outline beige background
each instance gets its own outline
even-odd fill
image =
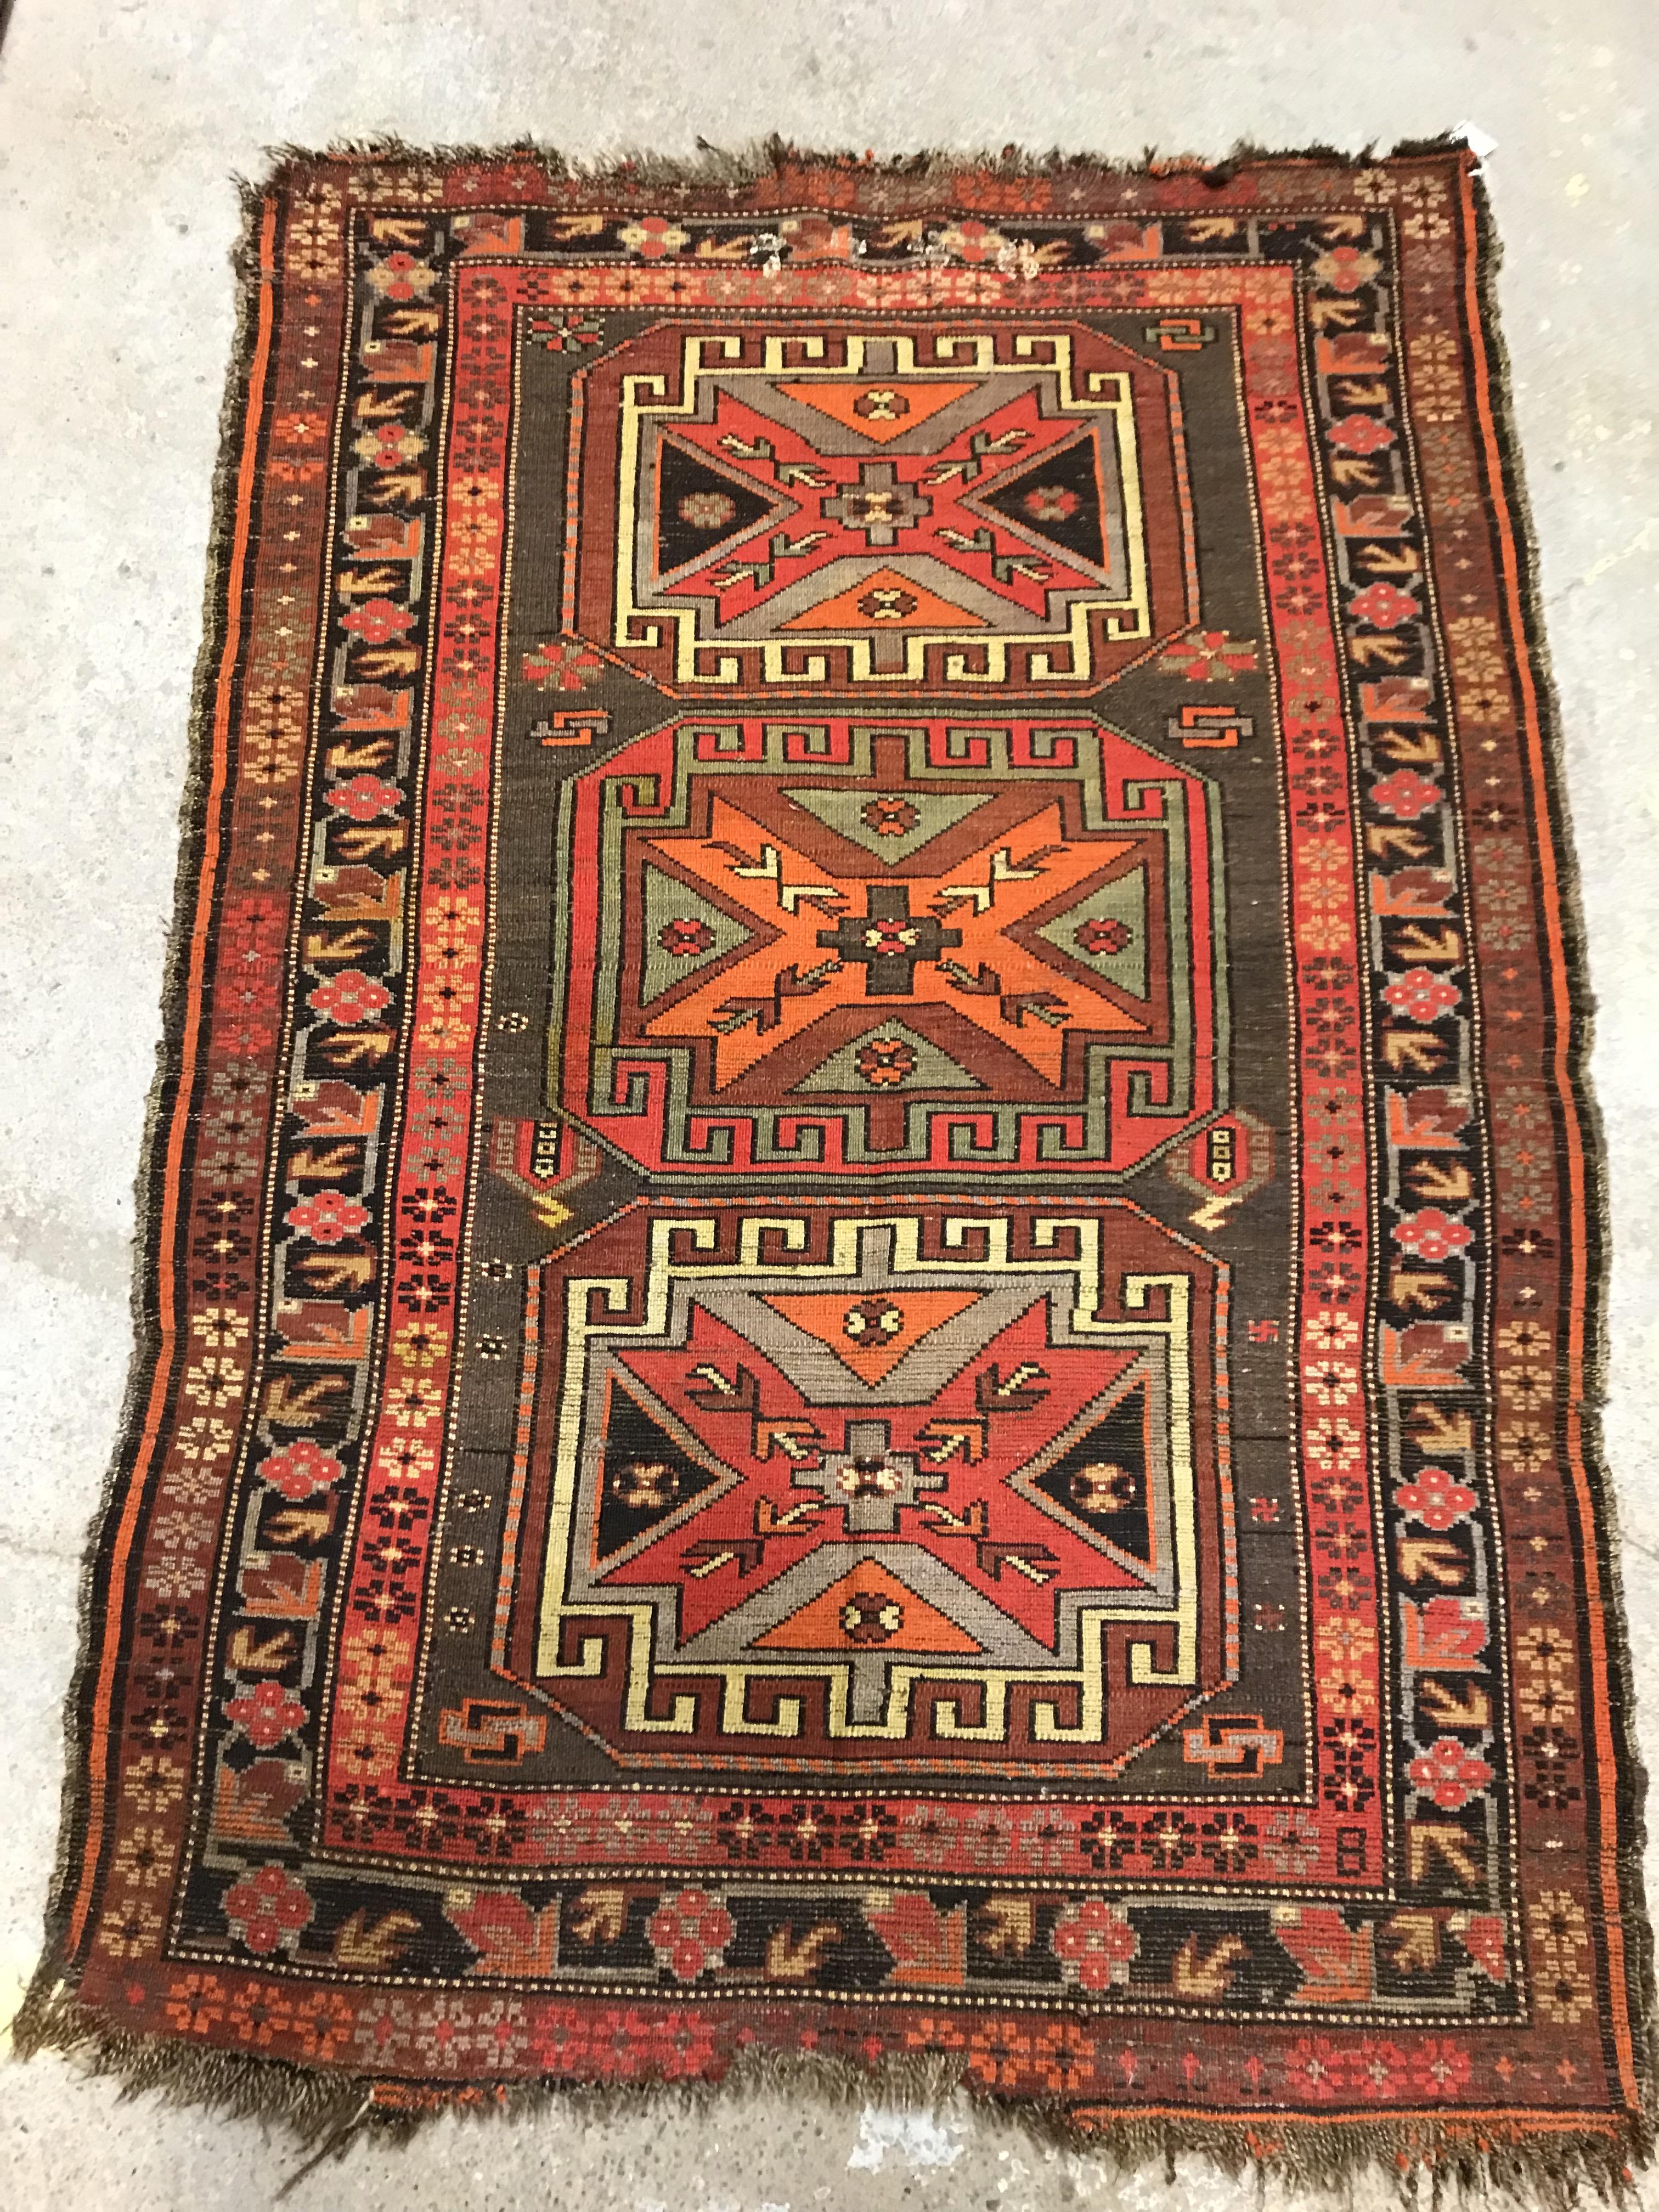
[[[60,1704],[73,1658],[77,1560],[113,1438],[127,1358],[131,1188],[154,1054],[220,396],[232,328],[233,172],[258,173],[265,145],[393,131],[417,143],[537,137],[575,155],[729,146],[775,129],[805,144],[896,151],[939,145],[1223,154],[1243,137],[1270,147],[1384,145],[1472,122],[1498,143],[1488,173],[1508,257],[1500,286],[1563,718],[1600,1021],[1594,1069],[1608,1139],[1615,1223],[1608,1448],[1622,1502],[1633,1632],[1650,1753],[1659,1742],[1659,1490],[1651,1472],[1659,1345],[1655,1191],[1659,1179],[1659,792],[1652,659],[1659,541],[1653,429],[1659,31],[1650,0],[17,0],[0,57],[0,974],[6,1029],[0,1072],[0,1710],[8,1757],[0,1817],[0,1967],[12,1995],[33,1966],[58,1814]],[[526,2125],[445,2126],[410,2154],[364,2146],[298,2186],[295,2207],[582,2207],[582,2212],[864,2212],[926,2204],[995,2211],[1170,2202],[1160,2174],[1127,2182],[957,2109],[925,2118],[757,2099],[599,2124],[565,2112]],[[7,2069],[0,2094],[0,2206],[262,2208],[298,2160],[256,2126],[131,2101],[50,2057]],[[1176,2197],[1243,2210],[1254,2191],[1184,2164]]]

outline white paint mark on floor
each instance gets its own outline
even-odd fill
[[[962,2124],[948,2120],[942,2123],[933,2114],[866,2106],[861,2112],[859,2137],[847,2160],[848,2170],[882,2171],[890,2152],[896,2162],[919,2170],[951,2166],[963,2154]]]

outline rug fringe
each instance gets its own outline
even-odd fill
[[[1201,2157],[1232,2179],[1278,2183],[1298,2192],[1347,2191],[1372,2171],[1389,2173],[1402,2204],[1439,2206],[1445,2188],[1507,2198],[1533,2212],[1571,2212],[1585,2187],[1615,2207],[1639,2203],[1634,2173],[1653,2148],[1647,2123],[1633,2118],[1615,2130],[1514,2131],[1423,2113],[1344,2122],[1265,2110],[1255,2119],[1152,2117],[1126,2110],[1001,2098],[943,2054],[879,2055],[870,2061],[751,2046],[717,2080],[654,2075],[605,2087],[554,2080],[447,2087],[294,2066],[278,2059],[191,2048],[166,2039],[116,2032],[61,1985],[49,1993],[32,1992],[12,2031],[20,2057],[54,2051],[71,2057],[88,2077],[114,2077],[125,2098],[149,2093],[174,2106],[199,2106],[283,2128],[306,2154],[276,2193],[284,2197],[319,2166],[345,2158],[361,2141],[401,2144],[442,2118],[525,2119],[557,2112],[592,2124],[661,2113],[665,2102],[688,2117],[769,2094],[811,2100],[829,2111],[873,2104],[960,2118],[964,2110],[1028,2141],[1102,2160],[1121,2179],[1160,2170],[1172,2182],[1182,2158]]]
[[[1103,176],[1122,179],[1194,172],[1218,189],[1244,167],[1304,163],[1358,169],[1383,161],[1431,157],[1468,151],[1462,131],[1400,141],[1384,153],[1373,140],[1353,151],[1318,143],[1280,152],[1243,138],[1220,156],[1188,152],[1168,154],[1149,146],[1134,158],[1030,149],[1012,142],[995,150],[933,149],[904,155],[803,147],[775,132],[725,149],[699,136],[690,156],[625,149],[607,155],[573,155],[528,135],[501,142],[415,144],[392,133],[337,139],[321,149],[281,142],[266,149],[267,167],[258,185],[260,192],[287,187],[304,171],[345,162],[438,167],[450,164],[527,162],[541,168],[551,182],[610,194],[639,191],[714,195],[740,192],[784,172],[851,173],[881,179],[938,185],[970,175],[999,178]]]

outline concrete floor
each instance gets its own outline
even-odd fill
[[[888,150],[977,144],[1224,154],[1241,137],[1271,146],[1387,144],[1471,121],[1498,143],[1488,173],[1509,259],[1501,286],[1562,706],[1600,1021],[1595,1072],[1610,1147],[1615,1236],[1608,1449],[1620,1489],[1649,1764],[1659,1749],[1659,1490],[1650,1478],[1651,1407],[1659,1379],[1659,761],[1649,660],[1659,583],[1652,298],[1659,20],[1644,0],[18,0],[0,55],[0,370],[7,495],[0,590],[0,950],[9,1039],[0,1075],[0,1620],[9,1770],[0,1896],[0,2019],[33,1962],[58,1814],[60,1703],[74,1653],[76,1562],[114,1434],[127,1358],[131,1187],[152,1062],[222,380],[232,331],[233,173],[258,173],[264,145],[394,131],[416,142],[536,137],[577,155],[740,143],[775,128],[806,144]],[[584,2212],[870,2212],[905,2204],[1033,2208],[1168,2203],[1161,2176],[1127,2182],[959,2112],[925,2119],[753,2100],[594,2127],[565,2117],[439,2130],[414,2154],[361,2147],[295,2191],[295,2207],[581,2207]],[[257,2127],[131,2101],[50,2058],[7,2070],[0,2105],[0,2204],[263,2208],[298,2161]],[[1243,2207],[1246,2192],[1195,2165],[1182,2169],[1181,2200]]]

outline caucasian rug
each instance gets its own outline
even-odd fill
[[[740,2060],[901,2083],[920,2066],[1115,2145],[1339,2175],[1370,2160],[1613,2183],[1646,2147],[1647,1960],[1622,1638],[1592,1425],[1602,1228],[1572,886],[1489,297],[1493,255],[1468,154],[1443,147],[1355,165],[1321,155],[1200,166],[769,161],[583,177],[538,154],[292,157],[250,201],[164,1058],[143,1185],[143,1346],[92,1574],[67,1834],[49,1951],[20,2040],[316,2126],[562,2085],[714,2081]]]

